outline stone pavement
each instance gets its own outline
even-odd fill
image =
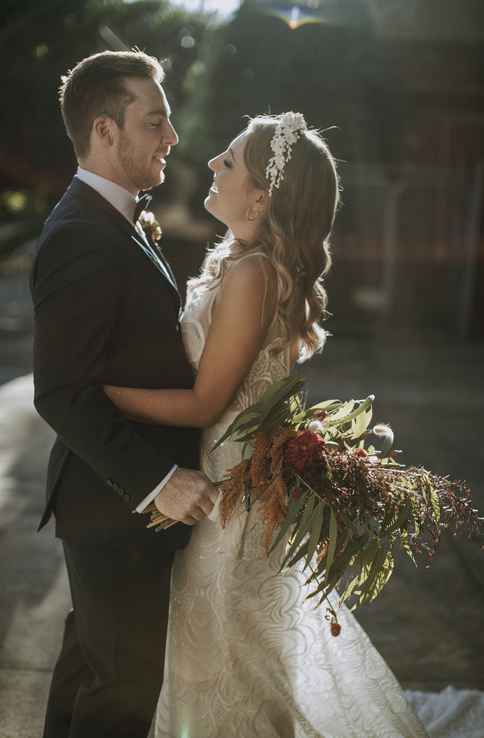
[[[50,531],[35,532],[43,501],[45,465],[53,435],[31,407],[32,388],[25,351],[28,341],[26,335],[17,352],[10,353],[0,379],[6,382],[0,389],[0,562],[2,586],[0,592],[0,738],[35,738],[39,735],[50,674],[59,647],[63,618],[69,604],[60,546]],[[334,397],[363,397],[373,392],[376,396],[375,419],[391,422],[396,432],[397,445],[405,450],[405,459],[469,481],[474,490],[476,503],[484,515],[482,416],[484,409],[484,346],[385,345],[381,343],[331,338],[325,351],[302,370],[308,379],[310,400]],[[405,687],[437,691],[448,685],[484,690],[484,554],[476,545],[453,538],[445,540],[431,568],[415,570],[411,563],[403,562],[379,601],[359,612],[357,617]]]

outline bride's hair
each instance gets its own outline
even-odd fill
[[[331,267],[329,240],[339,199],[339,181],[335,161],[323,137],[316,129],[303,131],[291,150],[292,154],[284,169],[282,181],[278,189],[273,189],[266,212],[261,220],[255,240],[251,243],[241,242],[229,231],[220,243],[208,252],[199,277],[189,281],[190,287],[215,287],[221,280],[228,266],[242,255],[258,251],[266,254],[273,268],[267,270],[271,294],[275,295],[276,314],[281,318],[288,340],[301,339],[300,361],[307,359],[324,345],[326,332],[317,324],[327,318],[327,296],[322,280]],[[270,144],[280,116],[263,115],[251,119],[247,128],[248,134],[243,157],[253,185],[258,188],[268,190],[269,185],[265,172],[267,164],[273,153]]]

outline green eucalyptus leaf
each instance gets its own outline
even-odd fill
[[[273,384],[254,405],[240,413],[213,447],[212,451],[218,447],[228,438],[243,431],[243,437],[234,440],[246,440],[259,430],[264,422],[272,411],[281,412],[280,406],[287,402],[291,396],[301,391],[304,386],[304,381],[298,374],[293,374]]]
[[[331,399],[329,400],[323,401],[313,405],[308,408],[308,412],[312,413],[314,412],[318,412],[322,410],[326,410],[331,407],[338,407],[342,405],[342,401],[338,399]]]
[[[307,600],[322,592],[330,593],[334,588],[347,569],[355,554],[361,546],[361,542],[352,541],[346,548],[343,553],[336,558],[332,566],[331,575],[329,579],[324,575],[326,567],[326,559],[322,560],[316,569],[306,581],[305,585],[309,585],[315,579],[318,583],[317,589],[307,596]]]
[[[326,558],[326,577],[328,577],[333,563],[336,550],[337,539],[338,535],[338,528],[335,514],[333,508],[330,508],[329,535],[329,539],[328,552]]]
[[[363,411],[351,420],[351,434],[354,439],[360,438],[362,436],[366,433],[372,418],[372,406],[366,410]]]
[[[307,556],[308,540],[306,540],[299,548],[294,556],[287,564],[287,568],[292,568],[302,558]]]
[[[313,514],[310,537],[308,543],[306,559],[306,566],[310,564],[316,550],[317,545],[321,537],[324,520],[325,503],[318,500]]]
[[[393,569],[393,558],[387,550],[380,548],[376,554],[368,577],[362,588],[362,592],[359,600],[360,604],[368,604],[374,600],[382,590],[392,573]]]
[[[373,400],[371,396],[370,396],[365,399],[360,401],[351,401],[343,404],[343,406],[333,415],[329,418],[325,420],[325,426],[330,427],[334,425],[343,425],[351,421],[359,415],[369,409],[372,405]],[[353,409],[356,402],[360,404],[354,409]]]
[[[316,501],[314,497],[309,495],[303,511],[302,516],[298,524],[296,532],[280,568],[284,568],[287,564],[288,560],[293,557],[296,551],[304,538],[310,530],[310,523]]]
[[[360,578],[360,574],[355,575],[349,582],[344,591],[340,597],[341,602],[343,603],[350,599],[350,598],[354,592],[357,595],[359,591],[356,587],[359,587],[361,583]]]
[[[373,586],[386,557],[386,551],[377,546],[373,560],[372,560],[364,582],[362,582],[361,593],[359,600],[360,604],[363,604],[371,600]]]
[[[279,529],[278,534],[274,542],[269,549],[269,554],[273,551],[284,537],[291,526],[295,523],[298,516],[310,492],[304,492],[300,498],[296,498],[290,497],[287,514]]]

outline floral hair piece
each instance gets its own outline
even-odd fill
[[[273,154],[267,165],[265,173],[269,183],[269,196],[271,195],[274,188],[278,189],[283,178],[285,166],[290,159],[292,154],[292,147],[298,139],[303,131],[308,130],[303,114],[290,111],[281,115],[270,143]]]

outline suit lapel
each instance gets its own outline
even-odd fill
[[[81,199],[89,205],[92,213],[93,207],[126,235],[140,248],[153,265],[160,273],[176,293],[180,305],[181,299],[174,275],[165,258],[160,256],[140,226],[141,234],[134,224],[129,223],[124,216],[120,213],[103,197],[87,184],[74,177],[65,195],[70,195]]]
[[[159,257],[167,271],[170,279],[175,287],[179,293],[178,287],[174,273],[169,262],[165,257],[161,248],[155,243],[147,236],[148,240],[152,242],[154,249],[156,253]]]
[[[170,283],[179,295],[177,284],[173,273],[168,263],[156,246],[146,234],[142,230],[140,226],[134,228],[135,233],[132,237],[154,265]]]

